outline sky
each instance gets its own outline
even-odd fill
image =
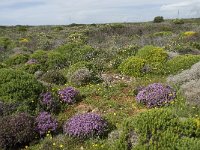
[[[74,23],[88,24],[93,23],[101,23],[124,22],[136,22],[151,21],[156,16],[162,16],[169,19],[172,18],[200,18],[200,0],[0,0],[0,25],[58,25],[62,24],[62,25]]]

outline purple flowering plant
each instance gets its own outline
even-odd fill
[[[84,114],[80,114],[76,115],[68,120],[68,121],[64,123],[63,129],[64,133],[70,136],[81,139],[90,138],[97,136],[101,136],[108,131],[108,125],[107,121],[103,119],[100,115],[93,113],[86,113]]]
[[[79,90],[78,92],[75,88],[71,87],[68,87],[64,89],[58,91],[58,94],[61,100],[66,103],[68,104],[72,104],[75,103],[79,94]]]
[[[153,83],[144,88],[142,88],[139,92],[136,97],[136,101],[137,101],[144,104],[148,107],[150,108],[158,106],[162,106],[170,102],[175,99],[176,95],[176,93],[170,86],[161,84],[162,83]]]
[[[51,107],[51,106],[53,102],[53,97],[51,93],[52,92],[45,92],[47,93],[43,93],[40,95],[41,97],[40,103],[44,106]]]
[[[37,116],[36,121],[36,131],[40,133],[40,135],[44,135],[46,133],[50,131],[51,132],[55,132],[58,126],[58,122],[55,120],[57,119],[55,119],[47,112],[42,112]]]

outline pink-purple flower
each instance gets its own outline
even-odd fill
[[[47,112],[42,112],[37,116],[36,121],[36,130],[41,134],[39,135],[43,135],[49,131],[53,132],[56,131],[57,127],[58,127],[58,123],[57,123],[56,119],[55,119]]]
[[[162,83],[153,83],[144,88],[140,90],[136,97],[136,100],[141,103],[145,104],[146,106],[152,108],[150,107],[162,106],[170,102],[175,99],[176,95],[176,93],[170,86],[161,84]]]
[[[71,87],[68,87],[64,89],[58,91],[59,96],[62,101],[68,104],[72,104],[76,102],[76,99],[79,94],[79,93],[75,88]]]
[[[64,133],[68,135],[73,137],[82,139],[87,138],[98,136],[100,136],[107,132],[108,126],[108,125],[107,121],[103,119],[100,115],[93,113],[84,113],[86,114],[82,114],[76,115],[68,120],[64,125],[63,128]]]

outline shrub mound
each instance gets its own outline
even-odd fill
[[[92,72],[85,68],[81,68],[83,69],[79,69],[74,72],[69,78],[69,82],[75,84],[73,85],[80,86],[85,85],[89,83],[90,83],[91,79],[92,81],[93,75],[92,77]]]
[[[171,74],[175,74],[179,72],[190,68],[191,66],[200,61],[200,56],[198,55],[193,55],[187,54],[189,55],[180,55],[171,59],[172,60],[167,61],[166,66],[166,73]]]
[[[153,46],[151,45],[149,45],[144,47],[139,50],[136,56],[141,58],[145,60],[146,60],[147,64],[150,65],[151,69],[155,71],[156,72],[160,70],[165,62],[167,61],[168,55],[166,51],[162,48]]]
[[[182,149],[184,144],[184,149],[198,149],[197,147],[199,146],[200,142],[199,138],[200,134],[199,126],[197,121],[194,119],[190,118],[186,118],[183,120],[180,119],[168,109],[154,109],[140,114],[127,123],[129,129],[134,129],[139,134],[140,138],[139,143],[135,148],[136,149],[163,149],[161,150],[168,149]]]
[[[68,135],[73,137],[82,139],[95,137],[96,136],[101,136],[107,131],[108,123],[100,116],[96,114],[92,113],[87,113],[83,114],[80,114],[75,116],[71,118],[64,124],[63,129],[64,133]]]
[[[36,123],[36,131],[41,135],[43,135],[48,132],[55,132],[58,126],[58,125],[57,121],[53,118],[52,118],[51,114],[50,114],[47,112],[41,112],[37,117],[35,121]]]
[[[5,102],[22,102],[29,105],[34,106],[37,102],[37,100],[40,94],[44,89],[43,85],[36,80],[33,76],[29,74],[18,70],[8,69],[0,69],[0,98]]]
[[[65,84],[67,81],[66,79],[59,71],[55,70],[49,70],[51,71],[47,71],[45,74],[44,73],[40,79],[43,81],[50,83],[61,85]]]
[[[14,55],[8,58],[5,62],[5,64],[10,65],[8,66],[23,64],[21,63],[26,63],[28,60],[29,56],[26,54],[17,54],[15,55]]]
[[[68,87],[64,89],[58,91],[59,96],[62,101],[68,104],[72,104],[76,102],[79,94],[79,91],[78,91],[72,87]]]
[[[159,23],[164,22],[164,20],[163,16],[156,16],[153,21],[155,23]]]
[[[34,118],[29,115],[25,113],[20,113],[22,114],[18,114],[11,116],[7,116],[0,119],[0,147],[3,148],[8,149],[13,147],[23,145],[21,144],[26,144],[34,139],[36,135],[34,129]]]
[[[140,91],[139,92],[136,97],[136,100],[141,103],[145,104],[146,106],[152,108],[150,107],[162,106],[170,102],[174,99],[175,99],[176,95],[175,91],[169,86],[162,85],[161,83],[153,83],[144,88]]]
[[[120,72],[126,75],[136,76],[136,77],[144,75],[143,74],[143,72],[142,71],[145,66],[146,61],[144,59],[133,56],[134,57],[130,57],[123,62],[122,63],[118,68]]]

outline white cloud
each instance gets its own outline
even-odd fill
[[[29,24],[33,25],[40,24],[66,24],[74,22],[77,23],[98,23],[113,22],[136,21],[143,21],[152,20],[154,16],[163,15],[165,18],[176,17],[175,8],[180,7],[192,6],[195,0],[186,1],[182,2],[182,0],[164,0],[166,1],[157,0],[151,1],[153,0],[0,0],[0,24]],[[197,14],[197,10],[192,13]],[[193,12],[191,8],[189,13]],[[34,3],[39,5],[31,5]],[[30,6],[26,6],[29,4],[30,3]],[[195,10],[199,8],[198,6]],[[26,3],[26,5],[22,4]],[[182,10],[185,11],[186,9]],[[173,10],[175,11],[168,11]]]
[[[163,5],[162,6],[160,9],[162,10],[160,11],[171,11],[171,13],[175,12],[180,11],[181,15],[184,17],[200,17],[200,0],[187,0],[189,1],[184,1],[176,3],[174,3]]]

